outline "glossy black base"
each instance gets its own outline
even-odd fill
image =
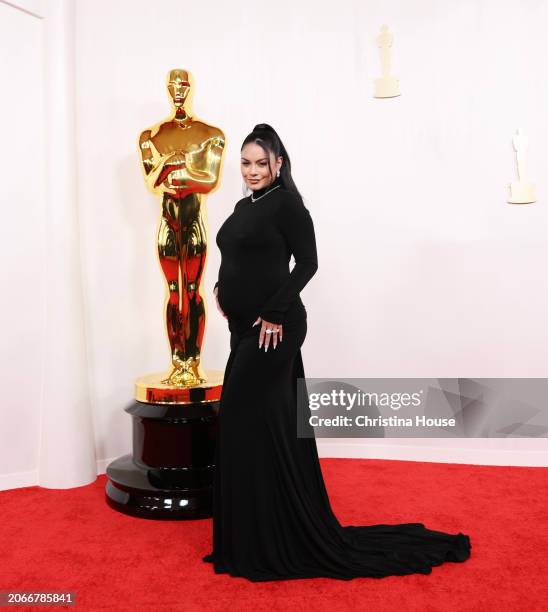
[[[135,401],[125,409],[133,418],[133,454],[124,455],[110,463],[107,468],[106,500],[109,506],[126,514],[143,518],[166,520],[180,520],[212,517],[212,488],[219,402],[174,405],[150,404]]]

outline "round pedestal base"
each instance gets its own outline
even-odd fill
[[[207,487],[200,491],[193,491],[164,488],[154,486],[151,481],[159,480],[158,475],[154,476],[154,470],[147,470],[136,465],[133,461],[132,456],[128,454],[117,459],[109,464],[107,471],[108,481],[106,487],[106,500],[109,506],[123,513],[136,517],[161,520],[178,520],[207,518],[211,516],[212,499],[211,494],[211,487]]]
[[[121,457],[111,462],[107,468],[106,501],[112,508],[129,515],[152,519],[191,519],[212,517],[212,489],[215,466],[215,450],[217,438],[218,416],[220,401],[208,401],[180,404],[154,404],[135,401],[124,410],[132,416],[133,428],[133,453]]]

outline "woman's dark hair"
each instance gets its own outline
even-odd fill
[[[274,157],[283,156],[282,165],[280,169],[280,182],[282,187],[294,193],[302,200],[302,196],[296,186],[291,174],[291,164],[289,156],[286,149],[276,131],[269,125],[265,123],[255,125],[254,129],[244,140],[241,147],[241,151],[247,143],[254,143],[262,147],[265,152],[269,157],[269,168],[272,178],[272,171],[270,165],[270,153],[273,153]]]

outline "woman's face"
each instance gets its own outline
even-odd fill
[[[261,189],[269,185],[275,177],[282,164],[282,158],[280,155],[276,160],[272,152],[269,157],[260,145],[253,143],[248,143],[243,148],[241,154],[241,168],[242,176],[246,185],[253,190]]]

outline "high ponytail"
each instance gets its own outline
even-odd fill
[[[276,131],[269,124],[261,123],[254,126],[253,130],[244,140],[241,147],[241,151],[247,143],[255,143],[262,147],[269,156],[272,152],[275,158],[281,155],[283,159],[280,171],[280,182],[282,187],[292,192],[302,200],[302,196],[299,191],[291,175],[291,164],[289,156],[286,149]],[[272,179],[276,178],[271,175]],[[270,163],[269,168],[271,173]]]

